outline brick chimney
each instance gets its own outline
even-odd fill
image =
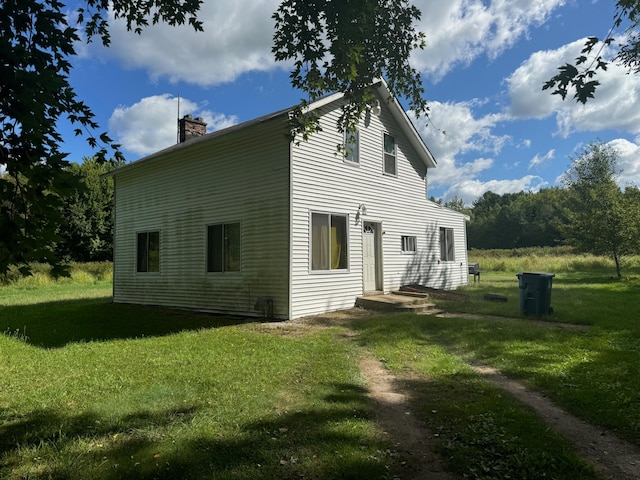
[[[195,118],[195,119],[190,115],[186,115],[181,119],[179,121],[179,143],[183,143],[190,140],[206,134],[206,124],[201,117]]]

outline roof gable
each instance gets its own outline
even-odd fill
[[[375,85],[388,108],[390,109],[392,115],[411,144],[416,151],[427,168],[433,168],[437,166],[437,162],[424,142],[403,108],[395,97],[390,91],[385,81],[381,80],[378,84]]]
[[[123,171],[131,169],[163,157],[167,154],[180,150],[189,148],[197,144],[212,141],[223,136],[279,118],[286,119],[292,113],[295,107],[289,107],[258,118],[237,124],[202,136],[183,143],[176,144],[125,165],[109,173],[108,176],[114,176]],[[403,108],[390,91],[385,81],[382,79],[373,86],[380,98],[382,104],[386,106],[425,166],[429,168],[437,167],[437,163]],[[308,111],[316,110],[345,98],[343,93],[335,93],[322,98],[311,103],[306,107]]]

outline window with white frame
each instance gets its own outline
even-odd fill
[[[397,175],[397,158],[396,151],[397,151],[395,139],[394,137],[384,132],[384,173],[391,175]]]
[[[345,270],[348,268],[348,251],[347,216],[343,215],[319,213],[312,213],[311,218],[311,271]]]
[[[241,224],[239,223],[231,223],[211,225],[207,227],[207,272],[239,272],[241,265]]]
[[[345,161],[355,163],[359,163],[359,133],[358,129],[353,131],[345,131],[344,154]]]
[[[455,261],[454,250],[454,230],[451,228],[440,227],[440,249],[441,253],[440,257],[441,261]]]
[[[159,231],[150,231],[148,232],[141,232],[137,233],[137,243],[136,248],[137,252],[136,259],[136,271],[140,273],[159,272],[160,262],[160,236]]]
[[[415,253],[416,251],[416,236],[402,236],[401,241],[402,253]]]

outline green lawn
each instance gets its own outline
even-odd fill
[[[0,304],[13,297],[10,306],[0,307],[3,329],[7,327],[9,335],[0,336],[0,477],[9,479],[36,478],[297,478],[384,477],[390,459],[380,429],[368,419],[370,412],[363,383],[353,359],[357,357],[357,346],[337,339],[332,330],[297,338],[263,333],[256,324],[229,325],[230,320],[205,315],[110,304],[108,284],[89,289],[89,299],[49,301],[52,286],[29,292],[29,305],[16,305],[16,293],[1,289]],[[26,325],[26,333],[14,333]],[[45,303],[35,301],[42,293]],[[102,288],[103,297],[95,295]]]
[[[571,479],[597,478],[562,438],[549,431],[533,413],[487,383],[470,368],[468,362],[486,362],[542,391],[580,417],[613,430],[635,443],[640,443],[638,366],[640,362],[640,331],[637,307],[640,281],[632,278],[619,283],[598,270],[587,274],[557,272],[552,291],[553,322],[573,322],[592,326],[586,331],[543,328],[518,314],[518,282],[514,272],[485,273],[480,284],[463,289],[471,300],[446,304],[447,309],[513,316],[519,320],[502,322],[409,315],[377,315],[290,335],[252,321],[155,308],[111,304],[111,284],[105,280],[0,286],[0,355],[0,479],[93,478],[193,478],[238,479],[265,478],[409,478],[406,470],[414,459],[399,456],[375,422],[357,360],[365,349],[384,361],[412,393],[413,411],[434,434],[428,441],[439,451],[451,471],[470,478]],[[483,293],[501,293],[510,299],[505,305],[482,301]],[[345,335],[347,328],[359,335]]]
[[[563,322],[590,326],[586,331],[567,330],[541,327],[519,313],[519,291],[517,278],[506,273],[496,272],[484,275],[481,283],[460,290],[470,296],[469,302],[440,302],[448,311],[481,312],[488,314],[520,317],[520,321],[501,323],[470,320],[433,321],[423,327],[422,333],[431,341],[464,358],[494,366],[509,376],[523,380],[533,387],[542,390],[551,398],[574,414],[590,422],[614,431],[636,444],[640,444],[640,323],[640,278],[633,276],[622,281],[613,280],[606,272],[597,273],[558,272],[553,282],[551,301],[555,313],[542,319],[551,323]],[[505,304],[482,301],[482,295],[489,292],[507,296],[509,301]]]
[[[481,282],[457,290],[469,298],[465,301],[436,301],[446,311],[504,317],[504,321],[463,318],[440,318],[410,315],[390,315],[377,317],[375,322],[360,320],[352,324],[362,345],[375,351],[398,376],[405,377],[410,388],[417,392],[415,408],[422,420],[438,433],[437,446],[453,471],[475,478],[538,478],[556,471],[554,478],[590,478],[591,473],[579,470],[570,451],[562,441],[541,433],[545,428],[512,400],[483,382],[468,364],[490,365],[540,391],[578,417],[614,432],[636,445],[640,445],[640,289],[639,267],[629,268],[624,281],[612,280],[611,272],[600,264],[580,271],[558,269],[557,259],[524,259],[530,265],[512,265],[513,271],[484,272]],[[521,315],[519,305],[520,291],[516,272],[523,271],[556,271],[552,289],[553,314],[539,319]],[[507,297],[507,303],[488,302],[482,298],[487,292]],[[585,330],[553,328],[555,322],[588,326]],[[543,320],[546,325],[532,320]]]

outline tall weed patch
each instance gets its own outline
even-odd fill
[[[69,277],[64,277],[54,278],[51,274],[51,266],[39,263],[30,265],[31,270],[31,274],[26,276],[22,275],[17,268],[13,268],[8,271],[6,275],[0,277],[0,285],[11,285],[20,288],[36,288],[58,284],[76,283],[79,284],[92,284],[102,282],[111,282],[113,277],[113,266],[112,262],[98,262],[78,263],[74,262],[69,265]]]
[[[615,273],[615,265],[613,260],[604,257],[587,254],[576,253],[572,248],[565,246],[561,247],[537,247],[506,250],[495,249],[489,250],[479,250],[473,249],[469,251],[469,261],[479,263],[482,270],[501,272],[536,271],[557,272],[561,271],[568,272],[594,271],[601,273],[610,271]],[[622,259],[623,271],[640,267],[640,256],[627,256]]]

